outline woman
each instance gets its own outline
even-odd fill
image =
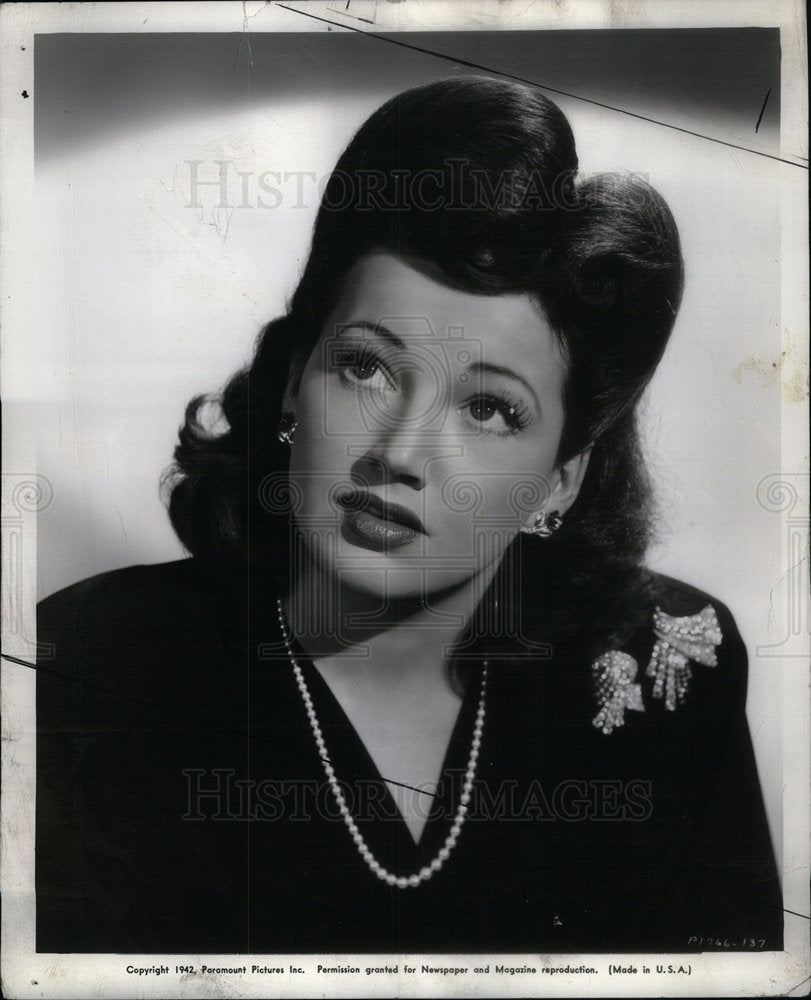
[[[579,183],[573,134],[560,109],[529,87],[466,77],[416,88],[389,101],[360,128],[327,183],[307,264],[287,314],[263,330],[252,366],[232,379],[220,402],[226,430],[206,429],[203,398],[189,404],[168,487],[171,520],[192,559],[108,573],[68,588],[40,606],[39,642],[54,655],[41,661],[38,700],[38,949],[50,951],[245,952],[699,951],[717,940],[738,951],[782,948],[780,895],[745,718],[746,653],[729,612],[716,599],[644,569],[651,503],[635,427],[635,407],[665,348],[680,301],[683,273],[676,225],[662,199],[643,182],[606,176]]]

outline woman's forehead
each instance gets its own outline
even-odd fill
[[[340,298],[324,331],[327,336],[341,335],[355,324],[367,332],[378,326],[391,334],[406,350],[413,341],[427,339],[469,341],[492,364],[506,363],[548,373],[550,366],[564,371],[565,366],[558,340],[541,308],[529,294],[482,295],[452,287],[445,282],[437,269],[420,261],[381,251],[363,256],[351,270]]]

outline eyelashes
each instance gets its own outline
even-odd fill
[[[471,419],[497,434],[514,434],[525,428],[530,421],[528,406],[520,400],[516,399],[510,400],[503,397],[483,393],[473,397],[464,404],[470,415]],[[501,429],[493,417],[499,417],[501,422]]]
[[[345,384],[365,387],[382,391],[396,390],[396,381],[383,362],[367,345],[338,350],[335,354],[334,362]]]
[[[500,436],[517,434],[532,422],[530,408],[523,399],[505,392],[493,393],[481,391],[472,394],[458,406],[459,411],[466,414],[466,420],[477,429]],[[370,391],[382,393],[395,392],[398,388],[398,379],[378,353],[366,343],[338,348],[333,355],[333,366],[337,371],[343,385],[359,391]]]

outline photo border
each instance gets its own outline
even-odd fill
[[[501,964],[516,968],[534,959],[538,967],[595,966],[598,977],[560,974],[533,977],[496,975],[327,975],[314,972],[319,956],[272,956],[274,963],[306,970],[270,980],[261,976],[133,976],[126,966],[201,964],[201,956],[132,956],[40,954],[34,948],[33,844],[35,788],[34,672],[27,666],[36,647],[33,627],[36,592],[36,516],[50,504],[49,483],[36,470],[36,443],[29,429],[17,422],[15,405],[35,383],[38,360],[25,350],[26,302],[43,293],[26,255],[34,200],[33,99],[33,35],[39,32],[237,31],[245,33],[270,31],[339,30],[366,31],[555,29],[596,27],[779,26],[783,53],[781,133],[782,330],[807,346],[808,298],[805,11],[795,0],[767,5],[751,2],[703,4],[681,0],[665,5],[649,0],[634,5],[633,14],[616,15],[609,0],[586,0],[561,8],[522,3],[368,3],[363,13],[379,13],[378,21],[345,15],[332,0],[291,3],[135,4],[16,4],[2,7],[2,117],[5,137],[2,156],[0,289],[3,325],[2,389],[7,405],[3,439],[3,500],[2,835],[2,989],[8,997],[122,997],[266,996],[387,996],[584,996],[792,995],[809,975],[809,750],[811,743],[807,689],[809,653],[807,617],[791,624],[791,641],[777,658],[783,693],[785,951],[781,953],[668,955],[659,964],[691,967],[687,974],[609,975],[610,955],[506,956]],[[781,428],[783,471],[763,486],[765,499],[784,523],[784,565],[801,608],[808,608],[807,574],[793,561],[798,538],[804,552],[808,542],[808,416],[805,408],[783,406]],[[423,967],[422,956],[351,956],[330,956],[328,965]],[[438,967],[474,966],[483,956],[429,956],[428,964]],[[262,956],[207,956],[211,966],[263,965]],[[652,956],[622,954],[615,963],[624,967],[657,964]]]

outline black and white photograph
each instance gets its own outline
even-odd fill
[[[807,52],[803,4],[641,2],[624,11],[608,1],[293,0],[264,3],[11,4],[2,14],[2,191],[3,598],[2,991],[8,997],[588,996],[804,996],[809,969],[809,761]]]

